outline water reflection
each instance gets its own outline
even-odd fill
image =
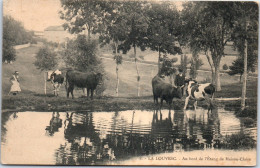
[[[123,160],[132,157],[159,153],[170,152],[213,149],[220,148],[224,150],[227,145],[223,145],[227,139],[226,137],[233,134],[240,134],[241,132],[252,139],[256,139],[256,124],[246,127],[234,116],[233,112],[224,111],[223,109],[216,109],[211,113],[207,114],[207,110],[197,109],[196,112],[192,110],[182,111],[159,110],[149,111],[133,111],[111,112],[93,112],[79,113],[75,112],[61,113],[54,113],[26,112],[20,113],[18,118],[14,116],[18,114],[9,116],[8,120],[3,123],[6,133],[7,144],[2,142],[2,148],[5,154],[13,154],[12,158],[19,158],[22,153],[26,159],[31,150],[37,146],[38,151],[44,151],[47,158],[44,164],[73,165],[79,165],[104,164],[116,160]],[[16,151],[16,152],[7,152],[8,147]],[[17,147],[17,141],[25,148]],[[30,126],[25,123],[32,120]],[[18,125],[22,128],[19,130],[15,129]],[[29,140],[34,143],[24,143]],[[20,155],[16,155],[17,150]],[[45,133],[40,133],[45,130]],[[40,154],[39,157],[44,157]]]
[[[62,119],[60,119],[60,115],[59,112],[55,113],[54,111],[52,114],[52,117],[49,124],[46,128],[45,130],[48,132],[48,135],[53,136],[55,132],[57,132],[60,130],[58,129],[62,127]]]

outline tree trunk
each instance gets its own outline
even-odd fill
[[[91,37],[90,28],[88,28],[88,39],[90,42]]]
[[[213,64],[209,56],[207,51],[206,50],[205,54],[209,63],[211,69],[212,75],[211,83],[212,82],[214,85],[215,83],[215,72],[213,66]]]
[[[44,92],[45,96],[47,94],[46,91],[47,93],[46,89],[47,91],[46,86],[46,72],[44,72]]]
[[[117,63],[116,70],[117,79],[116,90],[116,94],[117,98],[118,96],[119,88],[118,90],[119,86],[119,80],[118,69],[118,65]]]
[[[119,79],[118,70],[118,66],[117,57],[116,59],[116,73],[117,77],[116,90],[116,95],[118,98],[118,92],[119,88],[118,90],[119,86]],[[116,43],[115,46],[115,51],[116,57],[118,53],[117,52],[118,47],[117,49],[118,45]]]
[[[219,64],[217,65],[215,65],[215,75],[214,73],[215,77],[214,75],[215,79],[215,81],[214,79],[216,87],[216,91],[221,91],[220,77],[219,70]]]
[[[245,108],[246,91],[247,77],[247,40],[245,40],[245,44],[244,55],[244,66],[243,81],[242,91],[241,104],[241,110],[244,110]]]
[[[160,48],[158,46],[158,54],[159,52],[158,61],[158,74],[162,73],[161,72],[161,68],[160,61],[161,57]]]
[[[138,68],[137,63],[136,51],[136,47],[134,44],[134,52],[135,62],[137,74],[137,94],[138,98],[140,94],[140,77]]]

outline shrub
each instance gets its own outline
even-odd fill
[[[43,46],[45,47],[40,48],[37,54],[36,55],[36,61],[34,63],[35,66],[42,71],[45,70],[50,70],[56,67],[57,63],[57,54],[51,50],[48,46]]]
[[[7,43],[3,42],[3,51],[2,62],[8,62],[15,61],[16,57],[16,52],[12,45],[10,45]]]
[[[226,136],[223,144],[221,145],[224,146],[227,148],[232,149],[247,149],[254,148],[256,147],[256,143],[255,140],[250,137],[242,132],[241,132],[237,134],[233,134],[229,136]]]
[[[223,66],[223,70],[228,70],[229,68],[225,63]]]

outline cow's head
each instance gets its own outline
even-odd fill
[[[53,81],[54,81],[56,74],[54,71],[50,76],[50,80]]]
[[[181,99],[183,95],[182,88],[184,88],[179,86],[177,87],[173,87],[172,93],[173,97],[175,97]]]
[[[98,83],[99,84],[101,84],[103,75],[101,73],[97,73],[95,76],[96,80]]]
[[[196,82],[198,81],[191,79],[193,78],[188,78],[190,79],[185,79],[185,86],[189,86],[190,84],[190,86],[198,83]]]

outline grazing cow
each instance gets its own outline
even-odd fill
[[[87,97],[89,97],[89,91],[91,91],[91,99],[93,99],[93,93],[97,86],[101,81],[102,77],[102,75],[101,73],[89,72],[81,72],[74,70],[68,70],[66,74],[66,82],[67,98],[69,97],[69,93],[71,93],[73,99],[74,97],[73,93],[74,87],[75,86],[81,88],[87,88]],[[68,88],[67,89],[67,84],[69,84]]]
[[[63,83],[64,81],[64,75],[63,77],[62,72],[57,69],[57,70],[52,73],[51,72],[50,79],[52,84],[54,88],[54,95],[57,96],[58,96],[60,87]]]
[[[161,108],[163,104],[163,100],[165,100],[169,105],[171,108],[171,104],[174,97],[177,98],[181,99],[182,97],[182,87],[176,87],[168,83],[165,83],[157,74],[152,80],[152,84],[154,100],[154,104],[156,102],[158,105],[158,98],[162,99],[161,100]]]
[[[215,88],[212,83],[198,84],[196,81],[192,80],[187,80],[186,83],[188,84],[186,92],[187,95],[185,101],[184,110],[186,110],[189,99],[191,99],[195,100],[194,105],[194,109],[196,110],[197,105],[197,101],[201,101],[205,100],[209,103],[208,108],[208,112],[210,109],[211,111],[213,106],[212,103],[213,97],[215,92]]]

